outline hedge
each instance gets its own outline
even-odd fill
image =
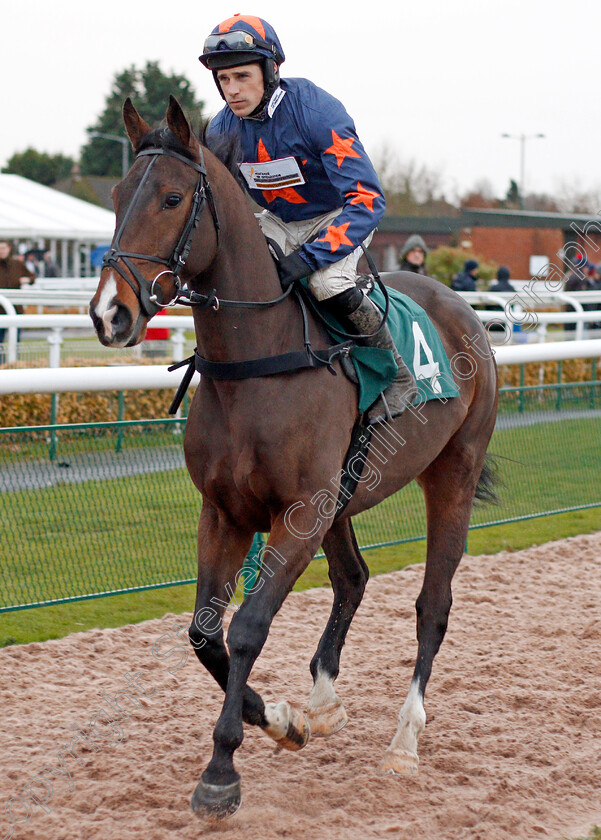
[[[93,392],[64,393],[59,395],[56,423],[60,424],[114,421],[118,419],[119,404],[117,391],[103,392]],[[22,426],[47,425],[51,422],[51,394],[8,394],[0,398],[0,427]],[[125,391],[124,413],[121,419],[127,420],[150,419],[160,419],[168,416],[168,410],[179,380],[174,373],[174,389],[140,390]],[[14,369],[19,368],[45,367],[44,363],[30,364],[19,362],[1,367]],[[89,360],[64,359],[65,366],[76,367],[89,366]],[[194,390],[191,386],[188,393],[190,397]],[[150,360],[140,364],[154,364]]]

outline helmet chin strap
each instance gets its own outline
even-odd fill
[[[262,63],[263,76],[264,80],[264,94],[258,106],[249,116],[255,117],[262,113],[278,86],[280,81],[279,72],[279,68],[273,59],[264,59]]]

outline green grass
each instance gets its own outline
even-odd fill
[[[63,426],[53,435],[57,461],[67,462],[71,458],[83,454],[120,451],[132,445],[132,437],[136,449],[173,446],[175,438],[181,445],[185,424],[184,420],[171,418],[163,420],[125,421],[119,426],[109,421],[96,424],[75,424]],[[0,428],[0,445],[1,453],[0,462],[2,466],[47,463],[50,457],[51,445],[50,425],[38,427],[24,427],[26,431],[8,431]]]
[[[183,467],[152,473],[77,484],[64,482],[42,489],[0,493],[0,606],[48,600],[194,578],[196,573],[196,529],[201,500]],[[560,509],[601,502],[597,465],[601,441],[601,424],[597,417],[520,426],[495,432],[489,451],[500,455],[502,507],[480,507],[473,512],[472,525],[483,525]],[[183,611],[194,603],[189,587],[179,586],[151,592],[143,592],[0,615],[0,643],[55,637],[79,629],[138,621],[166,610]],[[359,545],[405,541],[405,543],[368,552],[373,575],[424,559],[424,542],[409,542],[425,535],[424,497],[415,483],[354,519]],[[599,508],[470,531],[470,553],[492,553],[505,548],[518,548],[595,529]],[[157,457],[158,447],[180,453],[181,437],[161,426],[149,432],[130,433],[123,438],[123,455],[115,455],[115,432],[87,436],[63,433],[59,438],[57,462],[75,464],[77,460],[106,455],[111,468],[129,454],[142,466]],[[1,437],[0,468],[10,475],[12,470],[58,470],[56,464],[49,466],[44,445],[26,434]],[[301,588],[327,583],[326,561],[316,560],[298,583]]]
[[[9,549],[1,571],[3,603],[21,603],[152,584],[157,581],[179,580],[194,577],[196,568],[195,548],[200,499],[185,470],[181,468],[162,473],[144,474],[107,481],[90,481],[78,484],[61,484],[35,491],[22,491],[1,495],[0,504],[3,509],[0,521],[0,543]],[[87,557],[93,562],[81,562]]]
[[[590,834],[586,837],[577,838],[573,838],[573,840],[601,840],[601,828],[594,826],[592,829]]]
[[[168,613],[191,612],[194,602],[194,585],[186,585],[114,596],[4,614],[0,614],[0,647],[9,644],[24,643],[62,637],[68,634],[93,628],[116,627],[153,618],[159,618]],[[495,554],[504,550],[514,551],[549,541],[599,530],[599,510],[591,509],[470,531],[468,549],[470,554]],[[366,551],[364,555],[372,576],[400,569],[411,563],[422,563],[425,558],[425,541],[411,543]],[[325,558],[313,561],[294,587],[296,591],[329,584]]]
[[[504,518],[601,501],[601,491],[597,488],[594,476],[597,471],[596,460],[601,444],[601,422],[598,418],[568,420],[525,426],[495,432],[488,450],[506,460],[498,461],[501,468],[503,508],[499,513]],[[477,511],[472,521],[477,522],[491,519],[486,510]]]

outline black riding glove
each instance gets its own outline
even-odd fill
[[[306,277],[313,273],[313,271],[297,250],[280,259],[276,264],[282,287],[286,289],[296,281]]]

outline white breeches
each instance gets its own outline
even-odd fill
[[[304,221],[292,222],[285,222],[268,210],[255,214],[264,235],[276,241],[285,256],[295,251],[326,227],[340,214],[340,208],[328,213]],[[323,269],[316,271],[307,278],[311,292],[317,300],[324,300],[355,286],[357,277],[357,266],[363,251],[359,246],[347,256]],[[373,235],[372,232],[363,243],[366,247],[369,243]]]

